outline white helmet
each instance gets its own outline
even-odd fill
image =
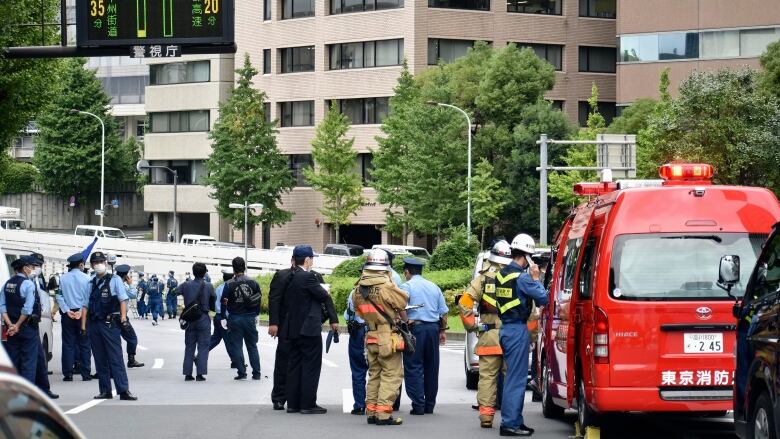
[[[373,249],[368,255],[364,269],[382,271],[390,271],[390,265],[388,253],[384,250],[380,249]]]
[[[488,260],[497,264],[504,265],[508,265],[511,261],[511,248],[509,244],[506,240],[498,240],[493,246],[487,257]]]
[[[532,254],[535,253],[535,243],[532,237],[526,234],[518,234],[512,241],[511,245],[511,249],[521,251],[528,254]]]

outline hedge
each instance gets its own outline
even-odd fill
[[[5,166],[2,173],[2,177],[0,182],[0,186],[3,193],[22,193],[33,192],[35,182],[39,174],[38,170],[31,164],[12,161]]]

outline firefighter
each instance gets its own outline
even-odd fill
[[[496,304],[495,289],[496,285],[495,274],[511,262],[511,247],[504,239],[495,243],[486,259],[480,272],[473,280],[459,300],[458,306],[464,326],[469,332],[478,332],[478,340],[475,353],[479,356],[479,379],[477,396],[480,424],[482,428],[492,428],[497,405],[497,395],[499,395],[499,378],[503,368],[503,355],[499,340],[499,332],[501,325]],[[480,324],[475,323],[477,314],[480,318]]]
[[[399,318],[406,320],[405,308],[408,302],[408,295],[397,287],[390,277],[390,268],[388,255],[384,250],[374,249],[369,255],[357,286],[351,295],[357,314],[365,320],[368,331],[366,335],[366,355],[369,366],[369,377],[366,394],[366,414],[368,423],[379,425],[402,425],[402,419],[392,417],[393,405],[398,396],[403,377],[402,353],[404,349],[403,340],[396,331],[396,323]]]

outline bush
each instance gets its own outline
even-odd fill
[[[434,251],[427,267],[431,270],[446,270],[472,268],[476,257],[479,252],[479,244],[473,236],[469,245],[468,238],[465,227],[459,226],[451,230],[450,238],[439,244]]]
[[[8,160],[2,159],[3,163],[0,163],[0,192],[5,193],[25,193],[34,191],[34,185],[39,175],[37,168],[30,164],[17,162],[9,159]]]
[[[343,262],[336,266],[332,272],[331,276],[336,277],[350,277],[359,278],[362,268],[365,263],[367,258],[366,254],[362,255],[362,256],[352,259],[347,260]]]

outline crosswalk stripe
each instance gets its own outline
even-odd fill
[[[64,413],[67,415],[73,415],[78,414],[101,403],[106,400],[102,399],[100,400],[93,400],[78,406]]]

